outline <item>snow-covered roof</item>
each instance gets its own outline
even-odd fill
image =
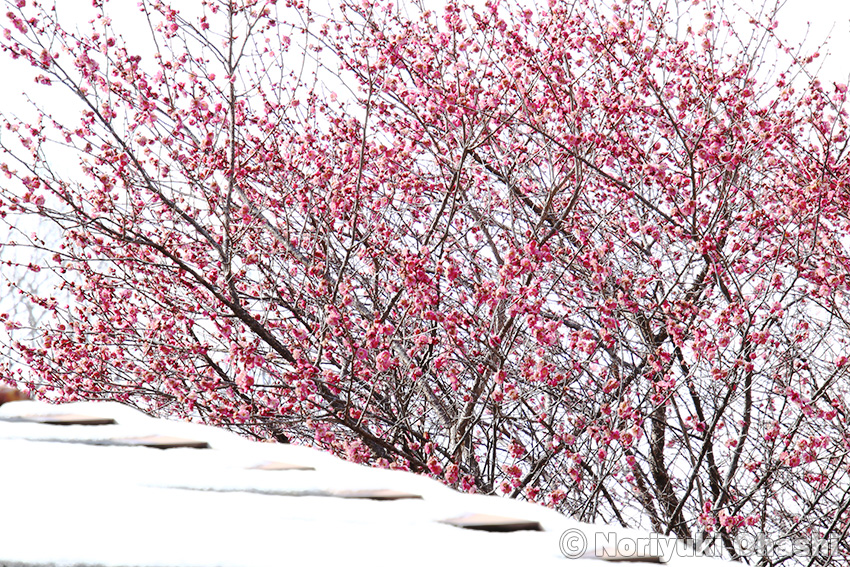
[[[462,494],[426,477],[400,471],[382,470],[349,463],[317,450],[300,446],[253,442],[218,428],[152,418],[117,403],[79,403],[55,405],[31,401],[17,401],[0,406],[0,566],[150,566],[415,565],[547,565],[604,566],[593,557],[598,532],[620,538],[647,538],[647,534],[610,527],[581,524],[543,506],[498,497]],[[669,565],[722,565],[717,560],[673,556]],[[589,545],[583,559],[569,560],[561,551],[562,544],[574,552],[583,535]],[[166,451],[155,445],[178,446]],[[66,424],[89,420],[91,425]]]

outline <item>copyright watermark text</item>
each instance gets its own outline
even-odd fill
[[[560,550],[567,558],[593,557],[602,558],[656,558],[666,562],[675,556],[682,557],[724,557],[730,555],[730,547],[738,557],[764,557],[772,560],[791,557],[804,558],[820,557],[826,559],[836,554],[840,541],[838,536],[824,538],[817,536],[774,538],[764,534],[739,533],[725,541],[718,536],[680,540],[651,533],[644,537],[635,537],[616,532],[586,532],[576,527],[564,531],[560,539]]]

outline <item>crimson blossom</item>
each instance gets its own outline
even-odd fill
[[[740,557],[737,535],[842,538],[850,528],[848,368],[849,210],[846,85],[821,83],[810,73],[813,58],[776,45],[774,11],[733,27],[715,2],[618,1],[605,8],[590,0],[555,1],[527,8],[493,0],[478,8],[449,3],[437,12],[388,0],[352,0],[323,15],[294,0],[203,0],[197,14],[182,13],[162,0],[142,0],[136,21],[150,26],[151,52],[124,41],[104,1],[88,26],[63,26],[55,12],[23,0],[8,3],[5,55],[31,64],[44,101],[34,122],[5,116],[0,214],[8,222],[27,213],[61,228],[60,241],[37,237],[25,245],[46,253],[27,267],[52,274],[58,285],[21,291],[42,316],[36,326],[8,318],[23,385],[48,400],[111,399],[146,410],[221,425],[257,438],[319,445],[351,460],[429,474],[459,489],[538,501],[586,521],[609,521],[686,537],[715,536],[729,556]],[[82,105],[78,116],[59,116],[59,105],[71,98]],[[849,564],[846,543],[830,549],[832,564]],[[763,550],[764,565],[789,560]]]

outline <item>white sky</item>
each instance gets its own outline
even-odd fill
[[[831,82],[848,83],[850,68],[846,55],[850,50],[850,0],[785,0],[779,18],[778,36],[788,41],[789,45],[796,46],[806,38],[805,45],[806,51],[816,49],[824,39],[830,36],[828,51],[830,55],[817,61],[824,66],[818,74],[823,84],[828,86]],[[56,104],[56,89],[45,88],[33,83],[34,71],[20,62],[9,62],[8,57],[0,56],[0,75],[5,78],[0,85],[0,110],[30,116],[25,94],[35,99],[49,101],[51,111],[60,113],[63,109]],[[150,42],[150,33],[145,22],[139,21],[140,15],[136,3],[124,0],[114,0],[106,3],[107,10],[116,25],[116,29],[137,50],[146,51]],[[58,0],[60,21],[77,25],[84,31],[90,28],[85,22],[94,14],[90,0]],[[709,4],[742,5],[755,12],[766,3],[772,4],[773,0],[667,0],[684,4],[693,1],[699,1],[704,6]],[[172,4],[189,14],[196,13],[200,0],[172,0]],[[76,101],[69,94],[67,107],[77,107]],[[444,0],[431,0],[425,4],[431,6],[442,4]],[[0,28],[9,27],[10,23],[4,16]],[[483,4],[483,0],[464,0],[475,5]],[[542,3],[547,0],[517,0],[521,3],[536,1]],[[333,5],[338,0],[328,0],[328,4]],[[46,5],[52,0],[43,0]],[[342,94],[345,89],[336,89]]]
[[[786,39],[794,47],[806,38],[805,50],[814,50],[826,37],[830,35],[829,56],[817,60],[823,66],[818,74],[827,89],[832,82],[849,83],[850,67],[846,54],[850,51],[850,0],[786,0],[779,16],[778,36]],[[79,104],[69,92],[65,100],[57,105],[57,90],[33,83],[34,70],[21,62],[12,62],[0,53],[0,75],[4,80],[0,84],[0,110],[28,118],[33,115],[32,109],[26,101],[27,96],[48,104],[50,111],[56,116],[75,115]],[[150,43],[150,35],[146,23],[139,21],[140,15],[134,3],[127,0],[114,0],[105,4],[118,30],[131,45],[144,52]],[[92,15],[91,0],[58,0],[60,19],[76,21],[81,29],[89,29],[84,22]],[[174,0],[174,6],[185,6],[187,12],[196,12],[201,0]],[[742,4],[757,8],[763,5],[763,0],[738,0]],[[732,5],[735,0],[701,0],[704,6],[707,2]],[[0,227],[0,244],[9,238],[7,231]],[[0,249],[0,258],[8,257],[9,252]],[[429,0],[428,5],[440,4],[443,0]],[[4,17],[0,27],[10,26]],[[76,158],[69,165],[72,170],[76,165]],[[468,0],[476,5],[483,0]],[[12,135],[0,131],[0,137]],[[668,0],[672,2],[686,2],[686,0]],[[8,307],[1,300],[0,307]],[[328,0],[329,4],[334,4],[336,0]],[[5,268],[0,275],[8,274]],[[0,276],[0,287],[4,280]],[[344,93],[341,88],[336,92]]]
[[[846,55],[850,50],[850,0],[785,0],[779,16],[778,36],[787,40],[794,47],[805,39],[804,51],[812,51],[830,35],[829,55],[817,61],[824,66],[818,74],[827,89],[832,82],[850,83],[850,66]],[[48,104],[50,111],[57,117],[75,116],[80,103],[69,92],[61,103],[57,104],[57,90],[33,83],[33,69],[21,62],[13,62],[0,53],[0,111],[29,118],[34,113],[26,100],[27,96]],[[117,29],[136,50],[145,51],[150,43],[150,33],[145,22],[139,21],[140,15],[134,3],[127,0],[113,0],[106,5]],[[85,22],[93,15],[90,0],[58,0],[60,17],[64,22],[70,20],[84,30],[89,28]],[[23,272],[0,266],[0,312],[14,313],[19,320],[27,321],[17,294],[4,293],[6,278],[18,279]],[[0,247],[0,261],[14,255],[19,262],[25,263],[31,260],[20,256],[27,253],[25,249],[12,249]],[[45,228],[34,219],[16,222],[28,232],[35,231],[46,237]],[[173,0],[176,7],[184,6],[189,13],[197,11],[200,0]],[[763,6],[763,0],[738,0],[742,4],[755,8]],[[6,228],[0,226],[0,245],[12,238]],[[707,2],[731,5],[735,0],[701,0],[704,6]],[[68,170],[76,169],[76,158],[70,158]],[[428,5],[441,4],[443,0],[429,0]],[[4,17],[0,28],[11,25]],[[466,0],[479,5],[484,0]],[[0,137],[12,135],[0,130]],[[33,282],[23,284],[29,287],[37,285]],[[667,0],[671,2],[686,2],[686,0]],[[344,94],[345,89],[333,89]],[[49,275],[43,271],[37,277]],[[328,0],[329,5],[337,0]],[[5,333],[0,328],[0,337]]]
[[[850,49],[850,0],[785,0],[779,15],[779,25],[775,33],[791,46],[796,46],[805,40],[804,51],[813,51],[829,36],[829,47],[816,63],[823,66],[817,74],[827,89],[831,83],[850,83],[850,65],[846,56]],[[78,115],[79,103],[69,92],[61,103],[57,104],[58,89],[44,87],[33,82],[34,70],[22,62],[13,62],[0,53],[0,110],[27,118],[34,116],[32,108],[27,101],[27,97],[46,103],[51,113],[59,118]],[[143,52],[149,49],[150,35],[146,22],[139,21],[140,15],[134,3],[127,0],[114,0],[105,4],[120,34],[136,49]],[[58,0],[60,19],[85,30],[90,28],[85,22],[93,15],[91,0]],[[0,267],[0,311],[13,312],[22,308],[13,304],[17,297],[2,293],[6,276],[16,279],[21,275],[19,270],[11,273],[7,267]],[[176,0],[172,2],[176,7],[184,6],[187,13],[197,12],[200,0]],[[0,259],[6,260],[12,252],[24,264],[30,260],[19,257],[26,249],[13,250],[0,248]],[[45,230],[32,220],[17,224],[29,232],[37,229],[42,236]],[[763,5],[763,0],[738,0],[740,4],[751,7],[753,12]],[[704,6],[708,3],[732,5],[735,0],[701,0]],[[8,230],[0,226],[0,244],[11,239]],[[70,158],[68,170],[76,169],[76,158]],[[10,133],[0,131],[0,139],[9,140]],[[441,4],[443,0],[429,0],[428,5]],[[0,28],[11,25],[4,16]],[[479,5],[484,0],[466,0]],[[687,0],[667,0],[684,4]],[[52,157],[54,161],[62,158],[54,153]],[[337,93],[344,93],[346,89],[336,88]],[[328,0],[329,5],[337,0]],[[8,161],[1,156],[0,161]]]
[[[828,85],[832,82],[847,83],[850,70],[847,54],[850,49],[850,3],[845,0],[786,0],[779,14],[779,26],[776,31],[778,36],[788,40],[793,46],[804,40],[808,34],[805,45],[814,49],[829,35],[829,50],[832,54],[827,58],[820,75],[823,84]],[[759,0],[751,0],[752,4],[760,4]]]

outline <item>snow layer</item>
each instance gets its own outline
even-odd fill
[[[568,561],[559,546],[563,533],[584,535],[590,556],[595,541],[647,537],[645,533],[578,523],[544,507],[503,498],[461,494],[430,479],[405,472],[373,469],[349,463],[307,447],[251,442],[226,431],[201,425],[155,419],[115,403],[75,403],[58,406],[26,401],[0,406],[0,566],[177,566],[386,565],[568,565],[594,567],[605,565],[592,557]],[[441,521],[473,513],[498,515],[540,522],[544,530],[494,533],[458,528]],[[206,441],[211,449],[170,449],[101,445],[115,439],[148,436],[166,435]],[[115,418],[116,425],[62,426],[15,421],[22,416],[70,413]],[[385,489],[421,495],[421,499],[382,501],[338,497],[349,491]],[[683,557],[669,553],[671,566],[721,566],[723,562],[706,558]],[[272,460],[316,469],[274,471],[251,469]]]

